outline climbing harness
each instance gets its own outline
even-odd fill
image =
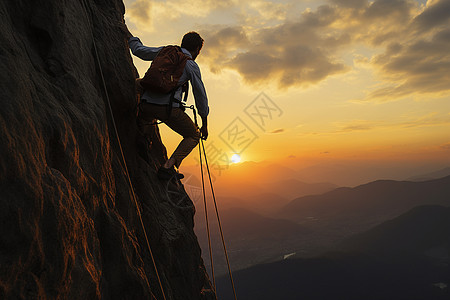
[[[148,122],[144,124],[146,125],[157,125],[165,123],[165,121],[169,119],[171,115],[173,106],[174,103],[178,103],[180,108],[184,111],[187,106],[183,103],[186,103],[187,101],[189,86],[187,82],[180,86],[177,86],[170,94],[169,104],[167,105],[162,105],[167,107],[167,119],[165,120],[156,120],[156,119],[151,122]],[[183,94],[184,92],[183,100],[179,100],[175,98],[175,94],[176,92],[181,86],[182,90],[181,93]],[[142,98],[141,97],[141,101],[138,105],[138,110],[140,114],[140,106],[144,103],[150,103],[148,102],[142,102]]]
[[[117,141],[123,162],[123,166],[130,188],[133,200],[136,207],[137,212],[147,245],[152,261],[159,284],[161,291],[164,300],[166,300],[166,298],[164,290],[159,274],[153,254],[149,241],[147,233],[143,222],[141,212],[138,205],[137,198],[135,194],[133,185],[131,181],[124,154],[117,128],[115,121],[111,104],[106,85],[100,61],[92,28],[94,27],[91,22],[87,11],[88,7],[86,0],[82,0],[82,5],[91,29],[91,34],[95,56],[96,61],[98,66],[108,107]],[[156,299],[155,295],[151,291],[152,297]],[[92,10],[89,5],[89,7],[92,16]]]
[[[200,138],[199,146],[200,164],[202,183],[203,196],[205,213],[205,218],[207,230],[209,251],[210,257],[211,268],[213,280],[213,286],[215,294],[217,299],[216,287],[214,273],[214,268],[213,263],[211,242],[209,224],[205,191],[204,178],[203,174],[202,153],[203,151],[203,154],[207,171],[213,200],[220,233],[223,247],[224,253],[226,259],[230,282],[231,284],[235,300],[237,300],[237,296],[231,269],[224,237],[221,223],[218,209],[213,186],[209,167],[206,153],[203,141],[203,138]],[[195,124],[198,129],[197,114],[194,105],[185,106],[193,110],[194,120]]]

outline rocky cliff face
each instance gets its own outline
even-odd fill
[[[210,287],[193,227],[194,206],[182,187],[174,184],[167,185],[157,180],[156,169],[165,158],[165,151],[156,128],[153,134],[152,148],[146,161],[137,154],[136,100],[134,82],[136,75],[124,36],[115,24],[122,19],[124,8],[121,0],[9,0],[0,2],[0,96],[0,299],[163,299],[129,185],[119,148],[94,51],[93,34],[100,59],[100,63],[131,179],[165,293],[166,299],[204,299],[201,289]]]

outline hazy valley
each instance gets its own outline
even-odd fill
[[[218,193],[217,200],[232,268],[235,274],[237,285],[245,299],[275,299],[268,290],[279,291],[276,283],[288,290],[290,286],[297,287],[306,277],[307,281],[303,288],[295,288],[299,295],[279,299],[299,299],[300,295],[307,295],[307,299],[326,299],[324,294],[313,292],[323,284],[332,289],[339,283],[342,299],[360,299],[370,289],[386,285],[397,277],[402,278],[396,287],[391,287],[389,292],[407,297],[398,299],[425,299],[420,297],[408,298],[404,292],[418,274],[422,274],[419,279],[422,290],[413,294],[433,292],[433,300],[448,292],[447,286],[440,285],[440,281],[447,282],[450,243],[448,239],[450,195],[450,176],[423,181],[408,181],[380,180],[353,187],[333,187],[332,183],[309,184],[295,180],[284,179],[270,185],[266,184],[261,188],[228,191],[229,197]],[[226,271],[226,262],[224,258],[214,209],[208,209],[211,229],[215,272],[218,277],[219,293],[230,296]],[[203,200],[199,198],[196,202],[195,230],[202,248],[205,265],[210,266],[204,217]],[[347,298],[349,287],[362,284],[362,289],[352,289],[356,294]],[[297,189],[300,197],[289,198],[288,194]],[[258,294],[259,285],[266,286],[264,296]],[[373,293],[373,299],[386,299],[381,294]],[[302,189],[314,189],[316,194],[303,193]],[[367,277],[357,277],[358,272],[372,273]],[[388,269],[391,275],[383,277],[383,268]],[[280,193],[268,193],[264,188],[270,187],[271,191],[283,191]],[[429,178],[433,175],[426,174],[416,178]],[[236,193],[242,192],[246,197],[239,198]],[[437,172],[435,176],[445,175],[445,172]],[[332,280],[341,274],[340,280]],[[432,236],[431,231],[440,233]]]

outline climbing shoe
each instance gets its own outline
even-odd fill
[[[165,168],[161,166],[158,171],[157,173],[157,177],[161,180],[169,180],[173,178],[175,178],[179,180],[184,178],[184,175],[178,172],[173,168],[175,167],[169,168]]]

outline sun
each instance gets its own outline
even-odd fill
[[[233,154],[231,158],[231,162],[234,163],[239,163],[241,160],[241,158],[239,154]]]

